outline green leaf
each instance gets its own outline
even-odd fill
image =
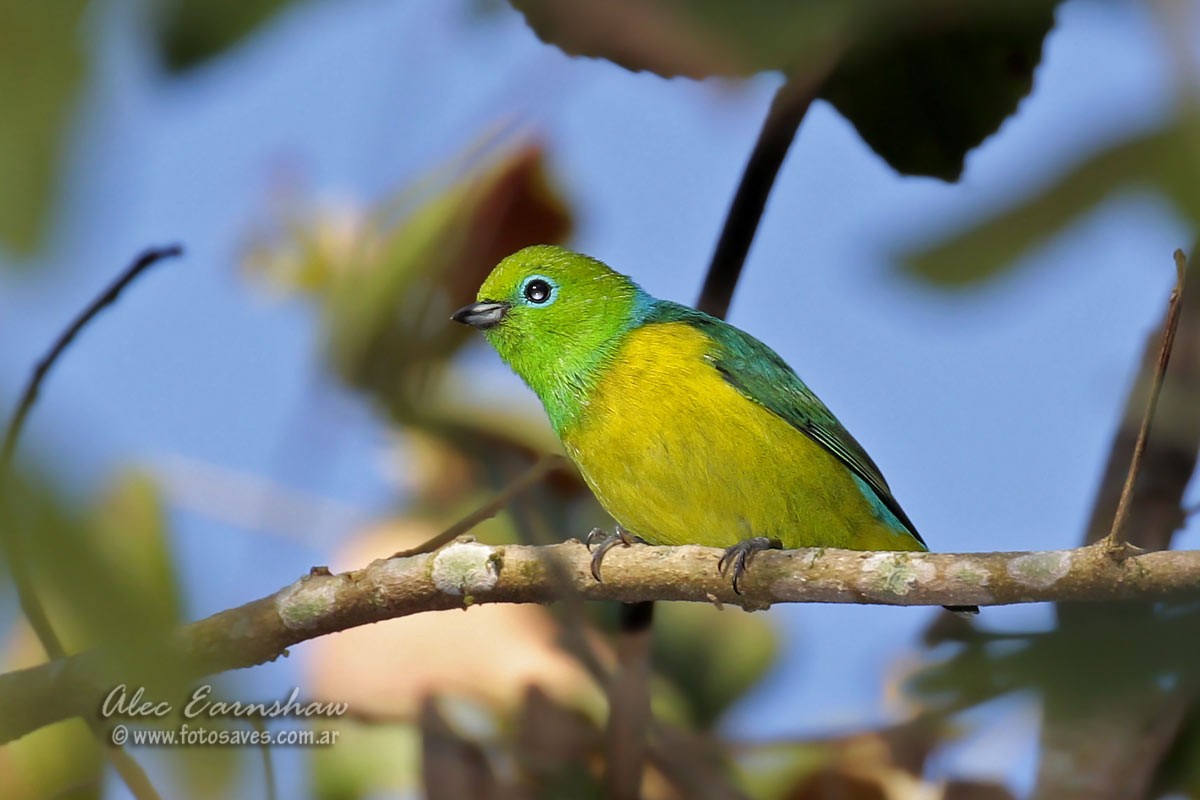
[[[665,77],[747,76],[763,70],[779,70],[794,78],[825,76],[831,55],[840,54],[821,94],[852,122],[869,146],[900,173],[954,180],[960,175],[966,154],[997,129],[1030,90],[1045,36],[1053,26],[1054,0],[1029,0],[1000,4],[976,1],[949,4],[935,0],[849,0],[837,4],[815,0],[773,0],[746,4],[715,0],[584,0],[568,3],[551,0],[511,0],[538,36],[569,54],[604,58],[633,71],[647,70]]]
[[[221,54],[258,29],[293,2],[290,0],[161,0],[155,18],[158,46],[167,67],[174,72],[187,70]]]
[[[807,60],[806,51],[824,51],[824,42],[847,27],[859,2],[836,4],[787,0],[763,0],[751,3],[731,3],[724,0],[579,0],[570,3],[559,0],[511,0],[538,37],[572,55],[604,58],[632,71],[650,71],[664,77],[747,76],[763,70],[790,68]]]
[[[45,4],[21,0],[0,0],[0,95],[5,109],[0,116],[0,243],[19,255],[33,254],[44,239],[58,185],[63,145],[84,75],[85,62],[80,40],[80,22],[86,3],[82,0],[57,0]]]
[[[1165,129],[1148,133],[1101,151],[1016,206],[979,223],[929,249],[903,257],[903,270],[922,280],[947,287],[966,286],[996,276],[1012,266],[1017,259],[1117,193],[1133,189],[1157,191],[1195,225],[1200,225],[1200,117],[1184,117]]]
[[[910,693],[936,713],[957,712],[1011,692],[1035,690],[1062,708],[1093,708],[1098,698],[1142,690],[1156,693],[1166,675],[1177,685],[1192,686],[1200,673],[1200,608],[1194,605],[1164,608],[1132,604],[1112,604],[1070,626],[1047,632],[991,634],[975,632],[956,653],[915,673],[908,686]],[[1123,643],[1114,649],[1114,640]]]
[[[170,631],[181,622],[181,602],[169,552],[165,514],[155,486],[144,476],[129,474],[121,477],[91,509],[75,508],[44,483],[18,475],[9,491],[4,520],[12,534],[23,538],[28,567],[48,615],[68,652],[106,646],[113,659],[114,674],[127,675],[130,684],[153,677],[167,679],[167,670],[158,654]]]
[[[693,723],[699,728],[712,728],[723,713],[764,677],[778,653],[778,643],[774,628],[763,615],[734,614],[701,604],[668,603],[657,605],[652,661],[657,671],[679,689],[685,700]]]
[[[1034,70],[1040,60],[1043,42],[1053,25],[1053,4],[1034,4],[1024,13],[996,19],[969,19],[960,26],[884,40],[877,48],[861,48],[839,66],[822,93],[855,127],[867,144],[899,173],[911,175],[926,175],[953,182],[961,175],[966,154],[997,130],[1032,88]]]

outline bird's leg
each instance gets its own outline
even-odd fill
[[[740,584],[751,562],[756,554],[764,550],[773,549],[784,549],[780,539],[764,537],[751,537],[740,541],[734,545],[727,548],[718,563],[718,571],[723,577],[732,569],[732,585],[736,594],[741,594]]]
[[[586,537],[585,544],[591,552],[594,544],[595,546],[591,561],[591,572],[596,581],[601,582],[601,566],[604,558],[609,550],[619,544],[627,547],[635,543],[646,543],[643,539],[625,530],[622,526],[617,524],[614,533],[608,533],[599,528],[594,528]]]

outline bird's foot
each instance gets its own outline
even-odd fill
[[[725,550],[724,554],[718,562],[718,571],[723,577],[732,570],[732,585],[736,594],[741,594],[741,582],[751,562],[756,554],[764,550],[773,549],[783,549],[782,541],[776,538],[760,537],[752,537],[743,540]]]
[[[643,539],[626,531],[623,527],[617,525],[614,533],[609,533],[599,528],[594,528],[587,536],[584,542],[588,549],[593,553],[590,566],[592,575],[597,582],[601,582],[601,565],[608,551],[619,544],[626,547],[630,546],[635,543],[646,543]]]

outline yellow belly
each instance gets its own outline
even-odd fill
[[[631,333],[613,365],[601,379],[578,422],[562,432],[563,443],[602,505],[623,527],[654,544],[700,544],[726,547],[753,535],[779,538],[787,548],[822,546],[877,550],[923,550],[918,540],[879,517],[848,468],[817,443],[779,417],[743,396],[705,359],[711,344],[705,335],[682,322],[648,325]]]

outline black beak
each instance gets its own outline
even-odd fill
[[[472,326],[480,330],[486,330],[496,326],[500,323],[509,309],[510,304],[502,302],[479,302],[464,307],[455,312],[450,319],[454,321]]]

